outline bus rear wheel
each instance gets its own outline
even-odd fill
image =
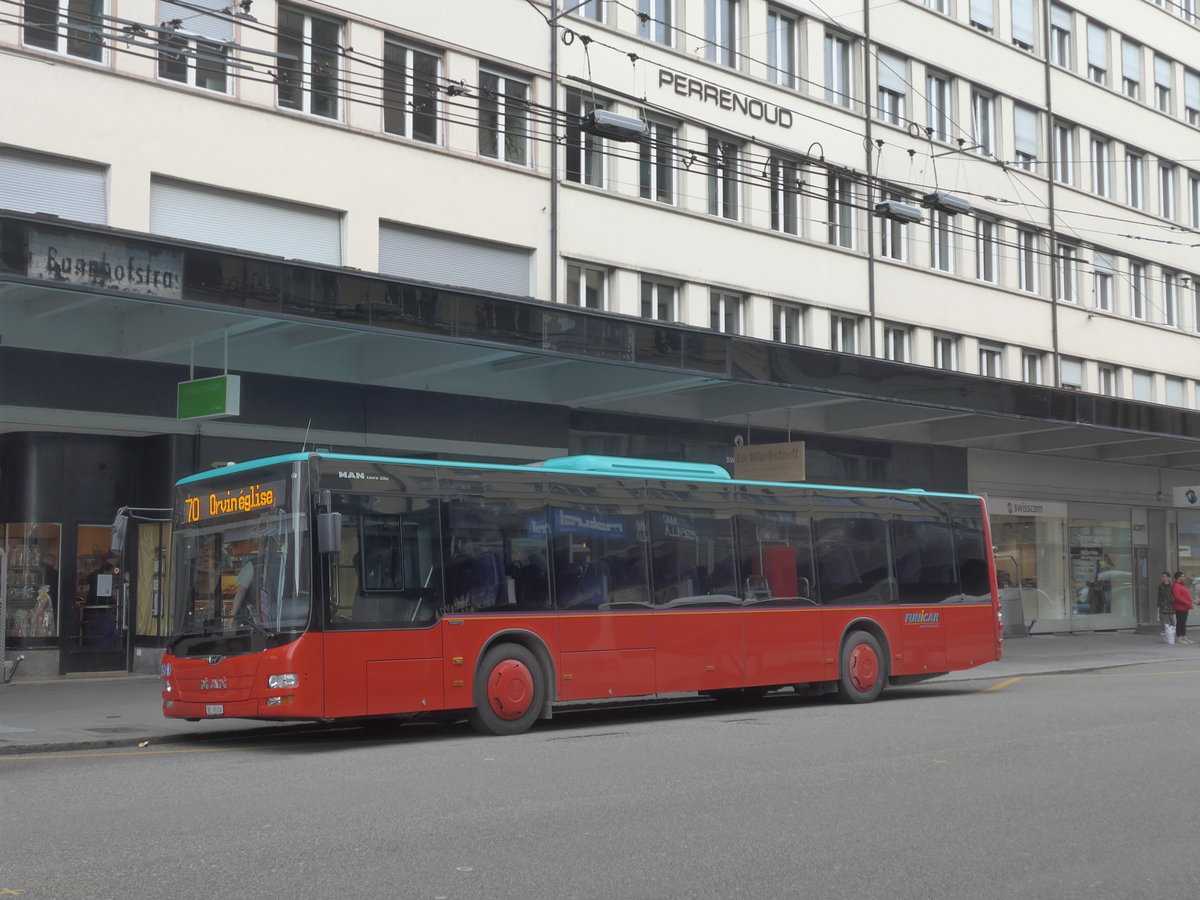
[[[538,716],[545,701],[546,692],[545,681],[541,667],[533,653],[525,647],[517,644],[506,643],[494,646],[485,653],[477,671],[474,688],[474,706],[469,717],[470,725],[480,733],[494,735],[510,735],[522,733],[530,728]]]
[[[844,702],[863,703],[875,700],[882,690],[887,679],[887,663],[876,636],[864,631],[854,631],[847,636],[842,647],[838,687],[838,696]]]

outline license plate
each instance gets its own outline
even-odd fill
[[[222,716],[224,713],[224,707],[220,704],[211,704],[206,706],[206,715],[213,716]]]

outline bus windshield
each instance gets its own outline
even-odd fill
[[[180,497],[179,516],[190,521],[177,522],[174,537],[174,567],[171,605],[172,651],[177,656],[231,655],[252,652],[291,641],[308,627],[310,611],[309,569],[307,564],[308,534],[304,517],[288,513],[285,487],[286,480],[271,486],[240,487],[229,490],[187,486]],[[256,502],[228,503],[227,499],[252,496]],[[234,511],[228,515],[222,512],[226,506]]]

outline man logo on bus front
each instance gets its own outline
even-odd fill
[[[209,679],[207,678],[202,679],[199,683],[200,690],[222,690],[228,688],[227,677]]]

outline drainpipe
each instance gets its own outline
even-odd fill
[[[550,9],[550,60],[551,122],[552,134],[549,144],[551,156],[550,169],[550,212],[549,255],[550,302],[556,303],[558,299],[558,183],[559,179],[558,172],[559,160],[556,136],[559,114],[558,101],[559,91],[558,56],[559,39],[558,13],[559,0],[551,0]]]
[[[1059,337],[1059,321],[1057,253],[1055,198],[1055,180],[1056,148],[1054,138],[1054,119],[1052,109],[1052,70],[1050,49],[1052,40],[1050,3],[1043,3],[1044,65],[1044,81],[1045,107],[1047,114],[1047,141],[1049,148],[1048,158],[1051,162],[1051,168],[1048,174],[1048,185],[1047,198],[1050,271],[1053,385],[1062,388]]]
[[[870,0],[863,0],[864,30],[863,77],[864,93],[863,104],[863,116],[865,121],[866,187],[867,224],[866,235],[868,290],[869,349],[869,356],[875,359],[877,348],[875,266],[873,215],[875,196],[873,180],[873,136],[871,106],[872,95],[871,62],[871,33]]]

